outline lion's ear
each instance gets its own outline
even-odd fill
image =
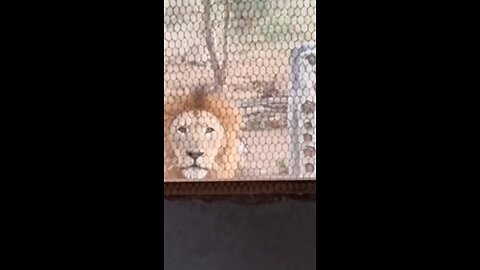
[[[215,84],[202,84],[204,85],[199,85],[195,87],[195,90],[201,92],[205,94],[214,93],[220,93],[223,91],[223,87],[221,85]]]
[[[219,89],[218,88],[215,84],[214,84],[210,84],[206,86],[208,90],[208,92],[214,92]]]
[[[204,95],[208,94],[209,93],[213,92],[217,89],[216,88],[214,85],[208,84],[202,84],[194,87],[194,92]]]
[[[210,92],[215,93],[223,93],[226,91],[224,91],[226,87],[227,86],[223,86],[218,84],[216,85],[211,85],[210,88]]]

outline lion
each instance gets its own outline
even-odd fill
[[[191,94],[177,95],[167,98],[164,104],[164,144],[165,148],[164,157],[164,179],[204,180],[215,179],[226,179],[234,177],[242,167],[242,153],[245,146],[242,141],[240,136],[243,119],[241,112],[235,105],[214,92],[209,93],[203,89],[196,89]]]

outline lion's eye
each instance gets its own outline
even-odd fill
[[[206,129],[206,133],[211,133],[215,130],[213,128],[209,127]]]
[[[179,130],[178,131],[182,133],[186,133],[187,131],[185,127],[181,127],[177,129]]]

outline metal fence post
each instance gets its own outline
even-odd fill
[[[315,69],[316,63],[311,63],[308,58],[313,56],[316,57],[316,42],[309,42],[296,47],[291,51],[290,62],[290,77],[288,105],[288,124],[291,141],[292,160],[289,164],[289,169],[291,177],[316,177],[316,112],[315,73]]]

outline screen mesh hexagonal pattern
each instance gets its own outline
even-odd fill
[[[164,159],[164,181],[185,181],[291,179],[316,179],[316,1],[310,0],[164,0]]]

